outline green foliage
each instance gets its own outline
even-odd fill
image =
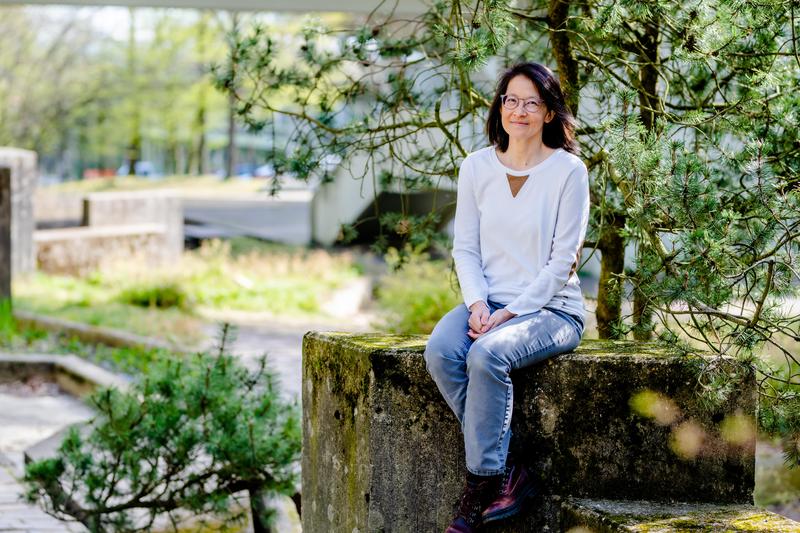
[[[377,300],[385,315],[380,325],[381,329],[391,333],[406,334],[426,334],[430,332],[441,317],[461,302],[460,295],[451,267],[447,262],[439,260],[431,260],[427,254],[409,249],[403,254],[391,248],[386,257],[390,272],[382,278],[377,289]]]
[[[6,343],[12,339],[18,333],[17,329],[17,325],[13,315],[12,302],[8,297],[4,299],[0,299],[0,342]]]
[[[161,283],[157,282],[152,284],[135,286],[124,290],[118,296],[119,300],[124,303],[144,307],[168,308],[175,307],[182,309],[186,309],[190,304],[190,300],[186,292],[181,286],[174,282]]]
[[[19,308],[95,325],[122,329],[142,335],[149,335],[191,346],[198,341],[203,319],[215,319],[226,311],[258,312],[305,317],[321,315],[320,303],[332,292],[359,273],[353,257],[347,253],[332,253],[325,250],[267,244],[253,239],[235,239],[231,241],[207,241],[198,250],[186,252],[180,263],[157,269],[144,267],[134,262],[104,266],[84,279],[39,273],[16,279],[14,283],[15,304]]]
[[[343,156],[343,175],[376,181],[385,189],[404,191],[429,189],[441,180],[454,180],[459,162],[468,152],[486,143],[481,131],[498,70],[521,59],[533,58],[557,70],[568,104],[578,118],[577,138],[591,175],[595,245],[602,255],[624,249],[626,242],[635,246],[635,264],[601,276],[614,285],[605,302],[608,311],[619,311],[624,300],[634,300],[632,316],[617,318],[619,312],[607,312],[611,334],[679,339],[690,346],[733,356],[761,380],[770,370],[757,366],[754,357],[765,345],[782,353],[786,370],[799,361],[790,344],[800,339],[800,318],[787,312],[781,299],[798,295],[800,280],[795,259],[800,251],[800,184],[798,40],[789,3],[722,0],[659,4],[635,1],[553,4],[539,1],[512,7],[509,3],[442,0],[411,20],[388,20],[374,14],[360,27],[333,30],[318,25],[306,32],[289,69],[275,64],[280,46],[263,31],[242,42],[239,74],[250,83],[238,93],[241,117],[256,129],[268,128],[278,115],[297,126],[285,153],[287,163],[324,179],[332,179],[322,162],[327,153]],[[742,378],[737,369],[725,365],[697,370],[710,402],[720,401]],[[433,238],[401,208],[399,214],[379,214],[385,228],[399,229],[415,250]],[[781,431],[800,436],[800,422],[790,422]],[[605,240],[604,225],[625,228]],[[383,249],[392,244],[387,237],[375,243]],[[351,239],[356,228],[347,228],[343,235]],[[276,105],[273,95],[289,99]],[[419,226],[419,239],[409,236]]]
[[[206,65],[224,57],[224,20],[209,13],[201,14],[130,10],[131,15],[141,13],[128,39],[112,36],[98,29],[97,21],[79,11],[25,6],[3,6],[0,16],[0,68],[6,75],[0,85],[0,100],[3,104],[3,119],[0,123],[0,145],[21,147],[37,151],[45,171],[73,178],[80,177],[85,168],[116,168],[127,158],[132,139],[148,143],[157,150],[155,157],[163,160],[166,173],[185,173],[203,171],[202,158],[208,159],[208,144],[203,145],[202,137],[225,126],[227,102],[222,93],[214,89]],[[73,146],[74,156],[66,156],[66,146]]]
[[[40,502],[48,512],[62,518],[77,519],[93,531],[148,531],[157,515],[183,510],[196,514],[212,513],[227,521],[242,519],[232,505],[235,492],[246,490],[293,494],[296,482],[296,464],[300,450],[300,431],[297,407],[281,400],[275,379],[262,358],[260,367],[251,371],[225,352],[227,326],[218,354],[199,353],[187,359],[165,358],[158,361],[126,392],[111,388],[92,394],[91,403],[99,413],[85,430],[72,429],[54,457],[28,464],[25,476],[29,500]]]

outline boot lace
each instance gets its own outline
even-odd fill
[[[484,500],[491,496],[491,483],[488,481],[483,481],[473,486],[466,485],[460,498],[458,510],[455,516],[464,518],[469,524],[474,525],[480,523],[482,510],[489,503]]]

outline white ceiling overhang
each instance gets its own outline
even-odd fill
[[[393,10],[398,16],[424,12],[426,5],[422,0],[398,0],[395,5],[394,1],[366,0],[177,0],[0,0],[0,5],[18,5],[22,4],[37,5],[109,6],[171,8],[203,9],[243,11],[292,12],[335,12],[370,13],[380,5],[378,11],[384,14]]]

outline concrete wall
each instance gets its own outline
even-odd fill
[[[140,261],[149,266],[156,266],[164,261],[163,252],[167,245],[168,232],[164,226],[159,224],[142,224],[136,225],[98,227],[94,228],[85,227],[43,230],[35,232],[38,268],[47,273],[74,275],[85,275],[106,264],[121,260]]]
[[[182,200],[171,191],[149,191],[104,192],[87,194],[37,194],[37,221],[56,226],[72,221],[83,225],[56,229],[43,229],[35,232],[37,266],[45,272],[77,275],[89,272],[107,262],[111,262],[126,258],[143,261],[152,266],[179,260],[184,249],[184,236]]]
[[[85,194],[78,192],[66,192],[62,191],[56,192],[50,188],[41,188],[36,190],[33,200],[33,209],[36,228],[52,229],[50,228],[80,226],[83,218],[83,201]]]
[[[184,240],[182,200],[173,191],[149,190],[145,191],[107,192],[87,194],[83,201],[83,225],[92,227],[116,226],[146,224],[161,224],[166,232],[162,256],[165,261],[178,259],[183,251]]]
[[[12,276],[33,270],[35,266],[35,257],[33,241],[34,224],[32,199],[38,178],[37,157],[36,152],[14,148],[0,147],[0,166],[9,168],[11,175],[11,268]]]
[[[653,345],[606,341],[585,341],[577,351],[514,373],[513,450],[539,477],[544,490],[535,503],[533,512],[487,531],[538,532],[559,530],[561,500],[566,497],[708,502],[753,503],[755,432],[745,433],[733,441],[722,436],[721,423],[735,415],[752,424],[757,398],[754,378],[750,375],[721,408],[707,412],[696,397],[690,359],[669,354]],[[463,443],[458,424],[426,371],[422,355],[427,337],[307,333],[303,347],[303,531],[360,532],[411,532],[443,530],[450,520],[464,481]]]

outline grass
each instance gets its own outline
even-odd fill
[[[292,317],[312,320],[326,317],[319,307],[336,289],[361,274],[352,255],[297,247],[268,245],[253,239],[237,239],[232,242],[210,241],[197,250],[185,253],[180,263],[157,269],[148,268],[144,262],[131,261],[105,266],[84,278],[37,273],[14,280],[15,308],[89,324],[121,329],[142,335],[154,336],[188,346],[196,345],[204,336],[203,325],[230,312]]]
[[[268,191],[270,180],[262,179],[251,179],[247,180],[234,178],[229,180],[223,180],[215,176],[198,176],[174,175],[156,179],[151,179],[144,177],[117,176],[112,178],[107,178],[70,181],[46,187],[43,191],[56,193],[60,192],[79,193],[84,193],[118,191],[132,191],[156,189],[172,189],[188,195],[194,195],[211,193],[236,195],[241,194],[251,195],[262,191]]]
[[[382,319],[375,326],[384,332],[402,334],[429,334],[441,317],[461,302],[461,294],[454,274],[451,275],[450,263],[440,260],[431,260],[426,254],[412,254],[401,267],[398,256],[388,255],[388,260],[390,272],[381,279],[376,291],[377,302],[382,310]]]

